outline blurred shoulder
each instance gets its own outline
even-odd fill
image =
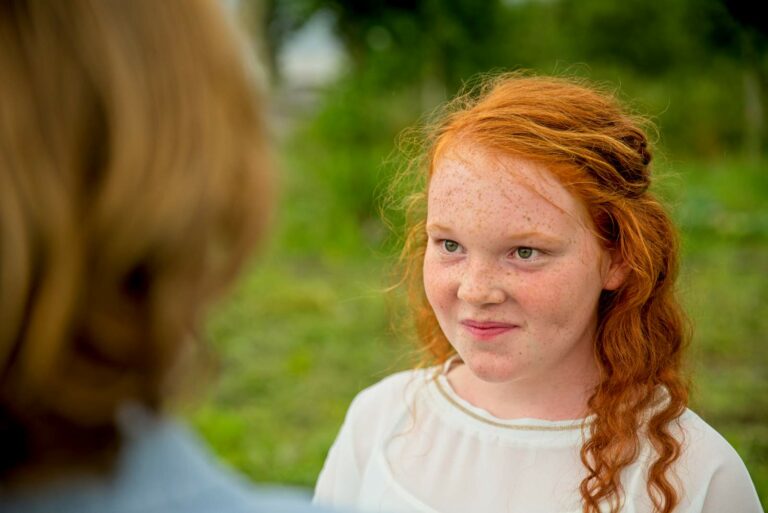
[[[258,513],[331,513],[331,510],[325,508],[311,503],[308,495],[302,490],[269,486],[256,486],[254,489],[254,497],[248,508],[242,512]],[[220,511],[222,510],[213,509],[209,511]]]
[[[113,513],[206,513],[214,511],[224,513],[297,513],[321,511],[311,506],[308,495],[300,490],[270,486],[256,485],[217,459],[210,449],[190,428],[178,421],[158,417],[140,408],[130,408],[121,413],[120,424],[124,442],[111,472],[104,474],[67,475],[34,487],[10,491],[0,489],[0,510],[4,513],[99,513],[107,511]]]

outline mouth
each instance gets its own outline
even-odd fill
[[[509,323],[490,321],[480,321],[468,319],[459,322],[474,338],[481,340],[490,340],[496,337],[519,327],[518,325]]]

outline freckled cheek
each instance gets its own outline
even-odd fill
[[[549,279],[532,283],[528,283],[524,286],[517,286],[515,294],[516,302],[520,305],[530,318],[545,321],[554,327],[564,324],[572,314],[574,310],[579,308],[579,298],[574,296],[573,291],[569,289],[568,284],[556,279]]]
[[[456,292],[457,288],[451,272],[447,271],[436,266],[431,266],[427,263],[424,267],[424,287],[427,299],[435,312],[439,315],[441,311],[445,311],[451,308],[456,297]]]
[[[558,280],[532,290],[533,295],[528,298],[528,304],[531,310],[535,311],[540,320],[546,320],[552,329],[557,331],[575,329],[582,329],[581,323],[588,321],[596,310],[599,293],[599,289],[594,287],[591,283],[585,283],[582,276],[572,276],[570,280]]]
[[[506,273],[503,277],[503,279],[498,281],[496,285],[507,291],[508,295],[518,303],[529,306],[535,309],[546,308],[547,306],[552,307],[558,302],[562,284],[554,280],[544,278],[540,275],[530,276],[522,274]]]

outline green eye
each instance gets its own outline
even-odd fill
[[[521,247],[516,250],[516,252],[519,258],[525,260],[531,258],[533,255],[534,250],[532,248],[526,247]]]
[[[446,252],[452,253],[456,252],[459,248],[459,244],[456,242],[452,240],[444,240],[443,243],[443,247]]]

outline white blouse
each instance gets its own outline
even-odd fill
[[[362,392],[354,399],[317,482],[314,501],[320,504],[365,512],[518,513],[582,513],[579,485],[587,473],[580,460],[580,449],[584,440],[583,425],[591,419],[568,421],[545,421],[534,419],[504,420],[466,402],[454,392],[444,374],[435,368],[396,373]],[[763,513],[758,497],[743,462],[726,440],[689,409],[680,418],[678,434],[684,441],[683,454],[674,467],[682,497],[676,513]],[[649,513],[654,510],[647,493],[645,477],[653,454],[649,444],[645,444],[638,459],[621,473],[626,498],[621,513]]]

